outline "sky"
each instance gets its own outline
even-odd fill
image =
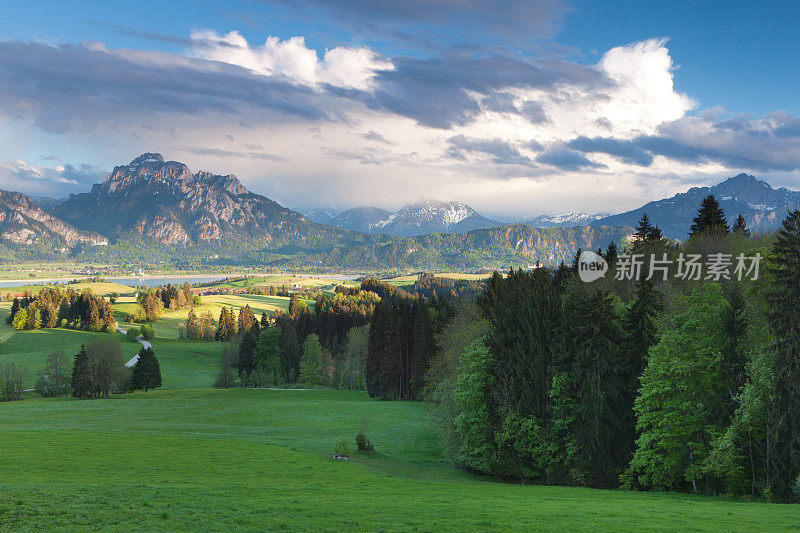
[[[390,209],[425,198],[464,201],[487,216],[503,220],[567,212],[621,212],[696,186],[710,185],[744,171],[776,185],[800,190],[800,31],[800,2],[655,2],[426,0],[245,0],[233,2],[65,2],[30,0],[23,3],[0,1],[0,188],[60,199],[104,180],[109,171],[145,152],[157,152],[194,170],[237,175],[244,185],[287,206],[346,208],[369,204]]]

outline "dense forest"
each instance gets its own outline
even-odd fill
[[[380,399],[422,399],[428,405],[451,461],[469,470],[498,477],[539,483],[736,495],[782,501],[800,498],[800,243],[800,211],[790,212],[777,235],[752,238],[741,216],[730,226],[714,197],[705,199],[684,243],[669,242],[645,215],[629,242],[597,251],[610,264],[607,275],[589,284],[578,279],[579,253],[572,265],[497,273],[485,282],[460,282],[427,276],[402,288],[372,279],[363,280],[360,288],[339,288],[335,294],[320,294],[313,306],[294,296],[288,312],[239,321],[220,373],[219,386],[297,383],[361,389]]]

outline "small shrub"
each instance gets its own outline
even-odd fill
[[[335,442],[333,451],[334,455],[339,456],[347,457],[350,455],[351,451],[350,445],[348,439],[344,438],[341,438]]]
[[[149,341],[155,339],[155,336],[154,331],[151,325],[149,324],[144,324],[141,328],[141,334],[144,339]]]
[[[187,336],[187,329],[185,324],[179,324],[178,327],[178,336],[179,340],[186,340]]]
[[[366,417],[363,417],[361,424],[361,428],[357,435],[355,439],[357,448],[360,452],[371,452],[374,450],[374,446],[369,440],[367,436],[367,429],[368,421]]]

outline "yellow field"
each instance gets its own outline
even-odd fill
[[[472,274],[448,272],[433,274],[437,277],[464,280],[482,280],[490,277],[492,273],[480,274]],[[419,275],[406,275],[381,280],[390,283],[412,283],[418,280]]]
[[[135,292],[133,288],[128,286],[109,282],[89,283],[82,282],[73,284],[59,284],[63,290],[69,287],[78,292],[80,292],[86,288],[91,288],[94,294],[101,295],[108,295],[112,293],[127,294]],[[25,285],[14,287],[0,288],[0,294],[3,298],[7,298],[9,294],[20,294],[27,291],[35,295],[45,287],[51,287],[54,285],[33,284],[35,285]]]

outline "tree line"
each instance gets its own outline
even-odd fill
[[[451,459],[470,471],[539,483],[736,495],[780,501],[798,501],[800,493],[800,307],[800,211],[791,211],[774,237],[752,238],[741,215],[731,227],[712,195],[703,201],[685,244],[670,243],[645,215],[623,253],[641,253],[646,259],[639,279],[617,279],[612,263],[610,275],[588,284],[578,280],[577,265],[493,275],[476,301],[462,303],[436,338],[438,348],[426,372],[423,394]],[[736,256],[741,253],[766,257],[759,278],[684,279],[673,264],[666,279],[645,277],[655,258],[679,259],[689,254]],[[613,249],[598,252],[607,258],[618,253]]]
[[[17,330],[59,327],[92,331],[114,332],[116,324],[111,306],[102,296],[96,295],[88,288],[79,293],[71,288],[64,290],[58,286],[42,288],[35,296],[26,291],[23,296],[14,299],[7,322]]]

